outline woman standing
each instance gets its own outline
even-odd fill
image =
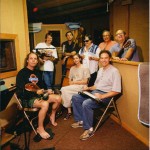
[[[78,54],[77,54],[73,56],[73,60],[75,64],[75,66],[72,66],[70,70],[69,77],[69,86],[62,87],[61,90],[62,95],[61,96],[63,100],[63,106],[68,109],[68,112],[65,117],[64,120],[66,120],[70,118],[72,114],[71,107],[71,101],[72,97],[74,94],[78,94],[79,91],[81,91],[84,85],[87,85],[89,77],[90,77],[90,73],[88,68],[83,66],[83,64],[81,64],[81,56]]]

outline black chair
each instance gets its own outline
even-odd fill
[[[16,93],[15,92],[14,96],[18,104],[18,108],[20,112],[21,110],[21,113],[23,116],[22,115],[23,119],[22,117],[23,121],[23,125],[25,125],[25,128],[23,130],[25,141],[25,148],[23,149],[28,150],[29,150],[29,141],[30,137],[28,138],[28,142],[27,139],[26,133],[27,131],[27,123],[26,125],[27,121],[34,132],[36,136],[38,134],[35,128],[35,124],[34,126],[33,121],[37,119],[38,118],[38,114],[39,108],[33,108],[23,107],[22,104],[21,100],[17,97]]]
[[[38,114],[37,112],[39,111],[39,108],[33,108],[23,107],[20,99],[18,99],[17,94],[16,96],[16,92],[14,95],[18,103],[18,105],[19,111],[20,109],[23,113],[26,120],[28,120],[29,123],[33,130],[36,135],[37,133],[37,132],[33,124],[33,121],[38,118],[38,117],[37,113]],[[29,114],[33,113],[32,114],[32,115]]]

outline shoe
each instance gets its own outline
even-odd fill
[[[58,119],[61,115],[62,117],[63,112],[62,111],[58,111],[56,114],[55,118]]]
[[[45,130],[49,135],[49,138],[45,139],[48,140],[52,140],[55,134],[52,132],[51,128],[49,128]],[[34,139],[33,137],[34,142],[39,142],[43,139],[39,133],[36,134],[38,135],[35,135]]]
[[[87,130],[85,130],[83,134],[80,136],[80,140],[86,140],[92,136],[94,135],[93,131]]]
[[[64,120],[68,120],[72,115],[72,113],[67,113],[65,117],[64,116]]]
[[[83,127],[83,123],[82,125],[80,122],[76,122],[71,125],[73,127],[71,128],[76,128]]]

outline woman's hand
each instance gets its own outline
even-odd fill
[[[84,85],[82,90],[85,91],[89,90],[89,87],[86,85]]]
[[[70,86],[71,85],[74,85],[75,84],[74,81],[69,81]]]

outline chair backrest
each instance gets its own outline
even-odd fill
[[[21,103],[20,98],[19,100],[16,93],[14,93],[14,96],[17,101],[18,105],[18,107],[21,111],[23,108],[23,107]]]
[[[1,108],[0,106],[0,111],[1,111],[5,110],[7,106],[10,101],[16,90],[16,87],[15,86],[8,88],[7,88],[3,90],[2,89],[0,85],[0,98],[1,96],[0,100]]]

